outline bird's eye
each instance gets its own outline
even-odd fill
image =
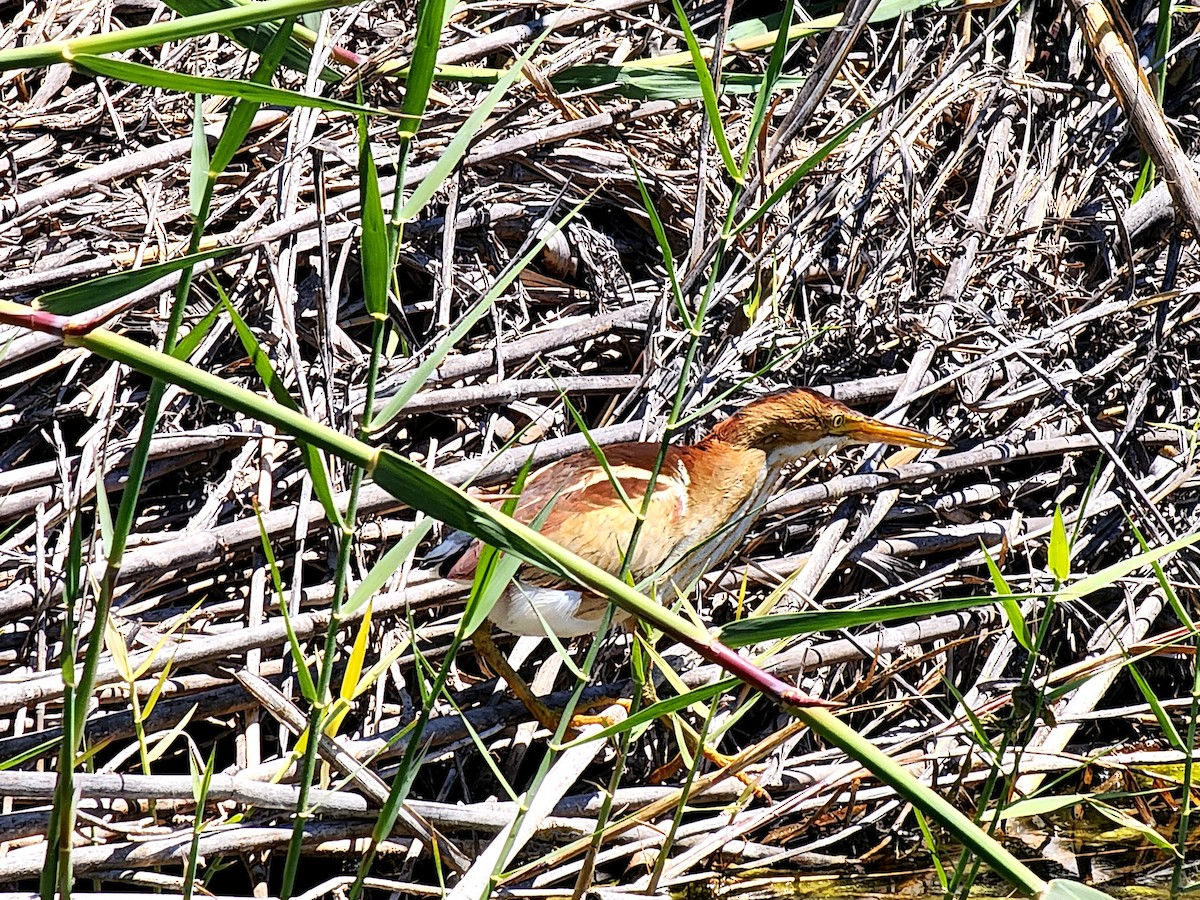
[[[845,418],[843,414],[838,413],[833,415],[831,422],[832,428],[839,429],[844,425]]]

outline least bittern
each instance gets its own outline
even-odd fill
[[[628,548],[662,448],[659,443],[619,443],[603,449],[608,468],[589,450],[569,456],[535,472],[526,480],[514,517],[529,524],[549,505],[550,509],[540,529],[541,533],[597,566],[619,576],[626,569],[638,583],[661,572],[681,587],[718,563],[745,537],[765,499],[787,465],[852,445],[879,443],[931,449],[946,449],[950,443],[919,430],[886,423],[854,411],[838,401],[808,389],[796,388],[755,400],[718,425],[697,444],[667,447],[631,554]],[[609,602],[565,583],[530,565],[522,567],[489,616],[500,629],[516,635],[542,636],[548,631],[563,639],[595,633]],[[557,722],[498,654],[485,626],[475,637],[476,647],[544,725],[553,729]],[[482,546],[475,541],[449,572],[452,579],[470,581]]]

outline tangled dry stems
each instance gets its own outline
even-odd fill
[[[837,458],[803,474],[769,507],[748,547],[704,581],[693,600],[716,623],[778,591],[782,608],[836,607],[988,592],[982,542],[1016,591],[1050,590],[1044,550],[1056,505],[1071,529],[1076,571],[1094,570],[1137,552],[1130,521],[1154,544],[1194,530],[1197,494],[1190,429],[1196,418],[1194,240],[1164,220],[1162,190],[1129,209],[1140,148],[1060,9],[925,10],[873,25],[823,93],[781,92],[756,170],[768,190],[872,103],[883,107],[722,256],[696,367],[683,372],[681,331],[631,165],[635,161],[670,237],[690,303],[702,291],[731,194],[698,102],[556,90],[553,79],[573,66],[678,52],[682,44],[667,7],[629,0],[558,32],[533,58],[538,73],[505,99],[464,165],[405,236],[385,396],[545,223],[581,201],[583,210],[421,392],[386,440],[451,481],[502,484],[534,449],[543,460],[585,448],[558,396],[564,388],[602,442],[656,435],[676,384],[685,378],[692,410],[748,379],[724,404],[782,384],[825,385],[852,404],[892,411],[959,444],[934,462],[884,458],[901,477],[877,477],[860,457]],[[105,662],[88,741],[105,744],[83,786],[79,872],[144,880],[153,866],[175,874],[194,811],[183,755],[217,746],[221,763],[200,853],[252,857],[287,845],[295,787],[266,784],[288,761],[262,679],[295,698],[283,625],[260,550],[256,503],[281,564],[294,631],[314,648],[328,621],[330,533],[289,441],[178,392],[160,423],[136,535],[123,565],[115,620],[142,669],[135,688],[144,699],[169,663],[163,695],[145,725],[151,744],[178,727],[148,776],[112,778],[139,770],[128,692],[115,665]],[[770,661],[809,690],[845,700],[853,725],[971,803],[993,760],[978,745],[963,706],[1017,740],[997,765],[1022,772],[1016,790],[1033,791],[1039,775],[1134,784],[1133,767],[1169,749],[1121,665],[1122,653],[1145,653],[1144,674],[1170,711],[1185,716],[1191,661],[1172,651],[1180,636],[1158,582],[1142,573],[1059,611],[1035,676],[1053,689],[1085,667],[1094,675],[1053,702],[1053,721],[1012,718],[1011,693],[1024,656],[993,607],[848,635],[819,635]],[[119,491],[147,385],[140,377],[37,336],[11,334],[0,367],[0,516],[6,521],[0,587],[0,759],[31,756],[1,777],[0,882],[33,878],[41,866],[51,751],[34,750],[60,733],[62,590],[68,516],[93,509],[97,476]],[[1,120],[8,150],[0,159],[0,296],[17,299],[177,252],[188,231],[189,98],[50,69],[5,76]],[[255,252],[213,271],[311,416],[350,429],[361,410],[368,329],[357,278],[354,122],[304,111],[267,114],[219,189],[210,236],[219,243],[254,242]],[[911,850],[920,833],[897,799],[842,763],[776,713],[733,693],[713,723],[727,751],[779,738],[753,772],[776,807],[720,775],[674,838],[661,887],[720,867],[829,866]],[[414,808],[471,855],[513,815],[457,714],[440,701]],[[676,750],[670,730],[656,727],[633,744],[615,800],[622,813],[645,816],[600,851],[600,878],[643,888],[682,787],[643,783]],[[553,853],[590,835],[614,751],[594,747],[510,867],[534,887],[570,884],[582,855]],[[437,666],[462,605],[461,592],[418,564],[399,573],[375,601],[373,626],[380,655],[410,639]],[[394,741],[420,702],[411,646],[355,707],[339,741],[386,781],[406,744]],[[521,789],[540,753],[517,705],[496,694],[470,657],[455,660],[454,695],[502,773]],[[142,22],[159,11],[143,4],[62,2],[12,17],[0,45]],[[527,8],[481,4],[457,15],[443,39],[447,62],[502,65]],[[334,776],[306,846],[353,861],[374,817],[369,793]],[[365,4],[330,16],[337,42],[377,59],[403,54],[414,27],[402,4]],[[425,173],[487,86],[439,82],[409,179]],[[164,68],[236,76],[246,64],[242,50],[215,36],[134,55]],[[412,516],[369,487],[361,504],[357,573],[411,526]],[[227,324],[217,324],[192,360],[257,388]],[[429,859],[399,836],[379,864],[398,883],[434,885]],[[160,333],[164,294],[158,285],[118,324],[149,343]],[[625,645],[615,641],[602,657],[596,696],[628,690]],[[1195,83],[1169,90],[1167,111],[1187,139],[1195,136]],[[721,109],[737,147],[753,97],[725,96]],[[798,46],[787,71],[810,73],[824,38]],[[217,300],[212,284],[198,278],[188,316],[194,320]],[[1160,799],[1138,811],[1169,832],[1175,810]],[[1196,564],[1179,558],[1167,570],[1187,598]],[[395,128],[374,122],[375,157],[386,164]],[[551,691],[560,660],[544,648],[531,650]],[[395,102],[392,83],[367,78],[367,102]],[[727,60],[730,71],[761,69],[761,55]],[[94,573],[102,564],[97,531],[87,547]],[[702,685],[716,673],[692,667],[685,683]],[[694,21],[709,36],[717,25],[706,8]],[[1146,22],[1146,4],[1125,10],[1132,23]]]

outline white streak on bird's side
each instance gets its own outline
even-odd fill
[[[607,471],[598,463],[593,467],[589,467],[578,473],[577,477],[561,489],[560,496],[580,493],[597,485],[611,485],[614,480],[618,482],[634,510],[640,510],[650,472],[642,467],[625,464],[611,465]],[[674,468],[662,471],[654,487],[653,497],[656,502],[670,502],[673,498],[679,507],[678,516],[684,516],[687,512],[687,487],[691,478],[681,461]]]
[[[579,492],[598,484],[610,484],[614,480],[623,483],[634,480],[646,481],[648,473],[639,467],[624,465],[610,466],[607,471],[597,463],[595,467],[590,467],[579,473],[578,477],[563,488],[562,493]]]
[[[676,465],[678,492],[678,513],[681,519],[686,517],[688,509],[688,488],[690,484],[690,476],[683,461],[679,460]]]

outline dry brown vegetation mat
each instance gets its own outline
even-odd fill
[[[804,470],[769,504],[747,544],[706,577],[691,599],[711,623],[724,623],[772,596],[782,609],[863,607],[996,592],[984,554],[1000,567],[1035,634],[1057,583],[1045,554],[1057,507],[1071,542],[1072,578],[1119,562],[1196,530],[1196,247],[1186,208],[1161,187],[1132,203],[1149,139],[1160,126],[1195,151],[1194,16],[1176,16],[1178,50],[1164,66],[1166,121],[1134,128],[1070,10],[1059,4],[986,4],[883,12],[848,45],[842,30],[797,41],[768,121],[754,156],[743,215],[859,115],[875,110],[756,223],[715,253],[732,194],[699,99],[636,81],[578,89],[581,70],[687,50],[669,4],[610,0],[579,8],[544,41],[434,202],[405,231],[381,395],[386,398],[548,223],[581,209],[431,377],[383,439],[450,482],[503,485],[532,454],[544,462],[587,447],[561,396],[577,407],[596,442],[655,438],[681,377],[693,411],[714,403],[683,440],[756,393],[787,385],[817,385],[861,409],[889,412],[957,443],[938,455],[845,453]],[[270,866],[292,837],[298,685],[279,602],[306,654],[320,653],[332,588],[330,531],[291,440],[176,390],[159,422],[134,535],[123,560],[109,641],[124,641],[135,678],[106,650],[87,732],[91,774],[81,775],[75,871],[113,883],[180,889],[196,811],[187,757],[217,760],[198,854],[209,864],[240,862],[210,883],[217,893],[274,892]],[[1194,724],[1195,641],[1171,607],[1193,610],[1198,563],[1180,554],[1056,608],[1038,653],[1029,656],[999,605],[808,637],[771,651],[772,670],[847,706],[846,720],[960,803],[1109,790],[1111,806],[1144,826],[1125,846],[1148,848],[1150,829],[1177,843],[1182,754],[1163,719],[1185,738]],[[665,719],[624,743],[597,744],[562,784],[538,784],[548,803],[504,868],[508,886],[567,889],[577,880],[659,890],[718,872],[889,867],[923,846],[912,809],[769,705],[733,690],[715,701],[709,739],[728,755],[761,745],[745,783],[700,764],[651,779],[678,752],[680,730]],[[32,884],[41,870],[62,709],[63,578],[72,516],[82,512],[90,580],[104,569],[94,491],[120,492],[148,386],[144,378],[45,336],[6,329],[0,364],[0,884]],[[189,96],[82,76],[63,65],[6,74],[0,84],[0,297],[17,300],[178,253],[188,233]],[[357,143],[352,116],[266,111],[217,190],[209,240],[254,247],[196,280],[187,317],[194,323],[227,292],[307,414],[349,432],[362,409],[369,329],[356,262]],[[350,878],[465,600],[464,590],[415,559],[375,596],[368,663],[393,655],[323,751],[299,883],[318,896]],[[521,708],[464,651],[423,737],[411,808],[471,860],[517,815],[501,779],[524,791],[548,751]],[[539,34],[554,4],[480,3],[461,6],[441,37],[446,64],[503,68]],[[390,105],[415,22],[406,4],[367,3],[328,14],[331,40],[372,60],[360,75],[366,103]],[[0,3],[0,47],[135,25],[173,14],[152,2]],[[437,82],[407,178],[425,174],[490,85],[450,79]],[[372,891],[439,892],[438,863],[401,828],[380,849]],[[163,69],[241,77],[246,51],[216,36],[132,54]],[[388,497],[366,490],[350,574],[358,579],[415,520]],[[636,174],[662,220],[688,305],[707,289],[712,301],[692,366]],[[1004,827],[1081,877],[1109,877],[1072,853],[1067,811]],[[191,357],[201,367],[261,390],[227,319],[221,318]],[[574,678],[548,643],[520,642],[524,671],[561,700]],[[629,639],[605,642],[588,691],[601,697],[629,692]],[[114,327],[156,344],[168,293],[147,287]],[[701,38],[744,38],[752,9],[688,7]],[[727,92],[719,103],[732,144],[740,147],[755,95]],[[1157,3],[1126,4],[1133,42],[1153,57]],[[370,132],[387,187],[395,123],[376,118]],[[761,73],[767,49],[730,52],[724,74]],[[717,676],[660,647],[692,688]],[[353,99],[356,75],[308,89]],[[1169,871],[1170,853],[1159,847],[1137,865]],[[283,586],[276,591],[262,536],[268,535]],[[599,815],[613,831],[590,845]],[[214,128],[225,102],[205,101]]]

